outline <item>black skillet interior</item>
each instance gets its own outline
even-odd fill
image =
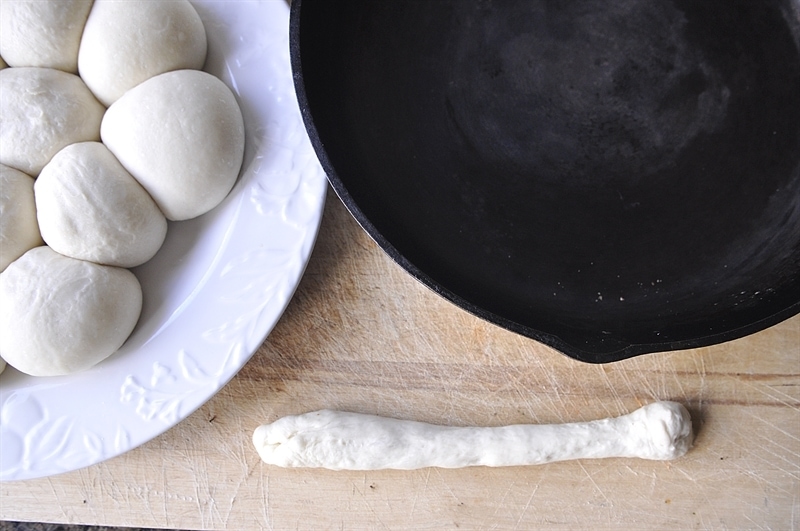
[[[298,97],[313,144],[333,186],[358,221],[392,258],[425,284],[468,311],[587,362],[608,362],[646,353],[721,343],[765,328],[800,312],[800,6],[793,0],[294,0],[291,18],[291,54]]]

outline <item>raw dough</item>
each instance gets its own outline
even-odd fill
[[[204,65],[207,49],[207,40],[203,22],[188,0],[155,1],[139,0],[120,1],[116,0],[95,0],[85,27],[78,57],[78,67],[81,76],[100,101],[108,107],[128,90],[151,77],[165,72],[182,69],[201,69]]]
[[[572,459],[619,457],[634,457],[658,460],[674,459],[686,453],[691,446],[693,437],[691,419],[686,409],[676,402],[655,402],[621,417],[578,423],[550,425],[515,425],[499,427],[449,427],[361,414],[325,410],[296,416],[285,417],[273,423],[258,427],[253,434],[253,442],[263,462],[284,467],[318,467],[338,470],[415,469],[429,467],[457,468],[471,466],[511,466],[532,465]]]
[[[78,51],[82,34],[93,0],[3,0],[0,4],[0,52],[10,66],[17,67],[31,66],[55,68],[72,73],[78,73]]]
[[[0,352],[0,356],[10,365],[27,374],[35,376],[48,376],[68,374],[87,369],[117,351],[131,333],[140,315],[142,304],[141,286],[133,273],[125,269],[101,265],[62,256],[46,246],[31,249],[0,274]]]
[[[19,67],[0,70],[0,163],[17,169],[35,177],[56,152],[70,144],[83,141],[99,140],[100,125],[105,109],[96,99],[78,76],[50,68]]]
[[[34,195],[34,179],[28,175],[15,169],[0,164],[0,272],[6,269],[9,264],[34,247],[44,245],[38,225]]]
[[[44,241],[56,251],[67,256],[120,267],[135,267],[151,259],[163,244],[167,230],[166,219],[150,196],[103,144],[96,142],[85,142],[70,145],[60,151],[43,169],[36,181],[35,191],[39,225]]]
[[[128,92],[107,110],[101,126],[102,141],[149,193],[169,220],[185,220],[199,216],[219,204],[233,187],[242,164],[244,148],[244,127],[242,115],[234,95],[224,83],[210,74],[194,70],[180,70],[153,77]]]

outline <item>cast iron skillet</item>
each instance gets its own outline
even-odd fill
[[[586,362],[609,362],[645,353],[702,346],[727,341],[763,329],[800,312],[800,7],[795,0],[294,0],[291,15],[291,55],[298,97],[311,140],[333,187],[361,225],[394,260],[427,286],[472,313]]]

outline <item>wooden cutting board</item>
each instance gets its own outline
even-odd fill
[[[46,479],[0,484],[1,519],[184,529],[762,529],[800,528],[800,316],[750,337],[714,347],[648,355],[609,365],[586,365],[471,316],[421,286],[395,264],[363,233],[334,195],[330,192],[319,240],[299,290],[278,326],[244,369],[206,405],[167,433],[124,455],[86,469]],[[358,472],[280,469],[261,464],[249,440],[254,427],[282,416],[323,408],[336,408],[453,425],[568,422],[618,415],[660,398],[676,400],[690,408],[698,434],[695,446],[685,457],[668,463],[628,459],[586,460],[523,468]]]

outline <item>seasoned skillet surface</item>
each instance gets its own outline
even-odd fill
[[[800,9],[794,0],[646,0],[604,1],[488,0],[295,0],[292,13],[293,63],[299,96],[315,147],[335,189],[362,225],[392,257],[423,282],[471,312],[586,361],[607,362],[647,352],[712,344],[748,334],[796,314],[800,304]]]

